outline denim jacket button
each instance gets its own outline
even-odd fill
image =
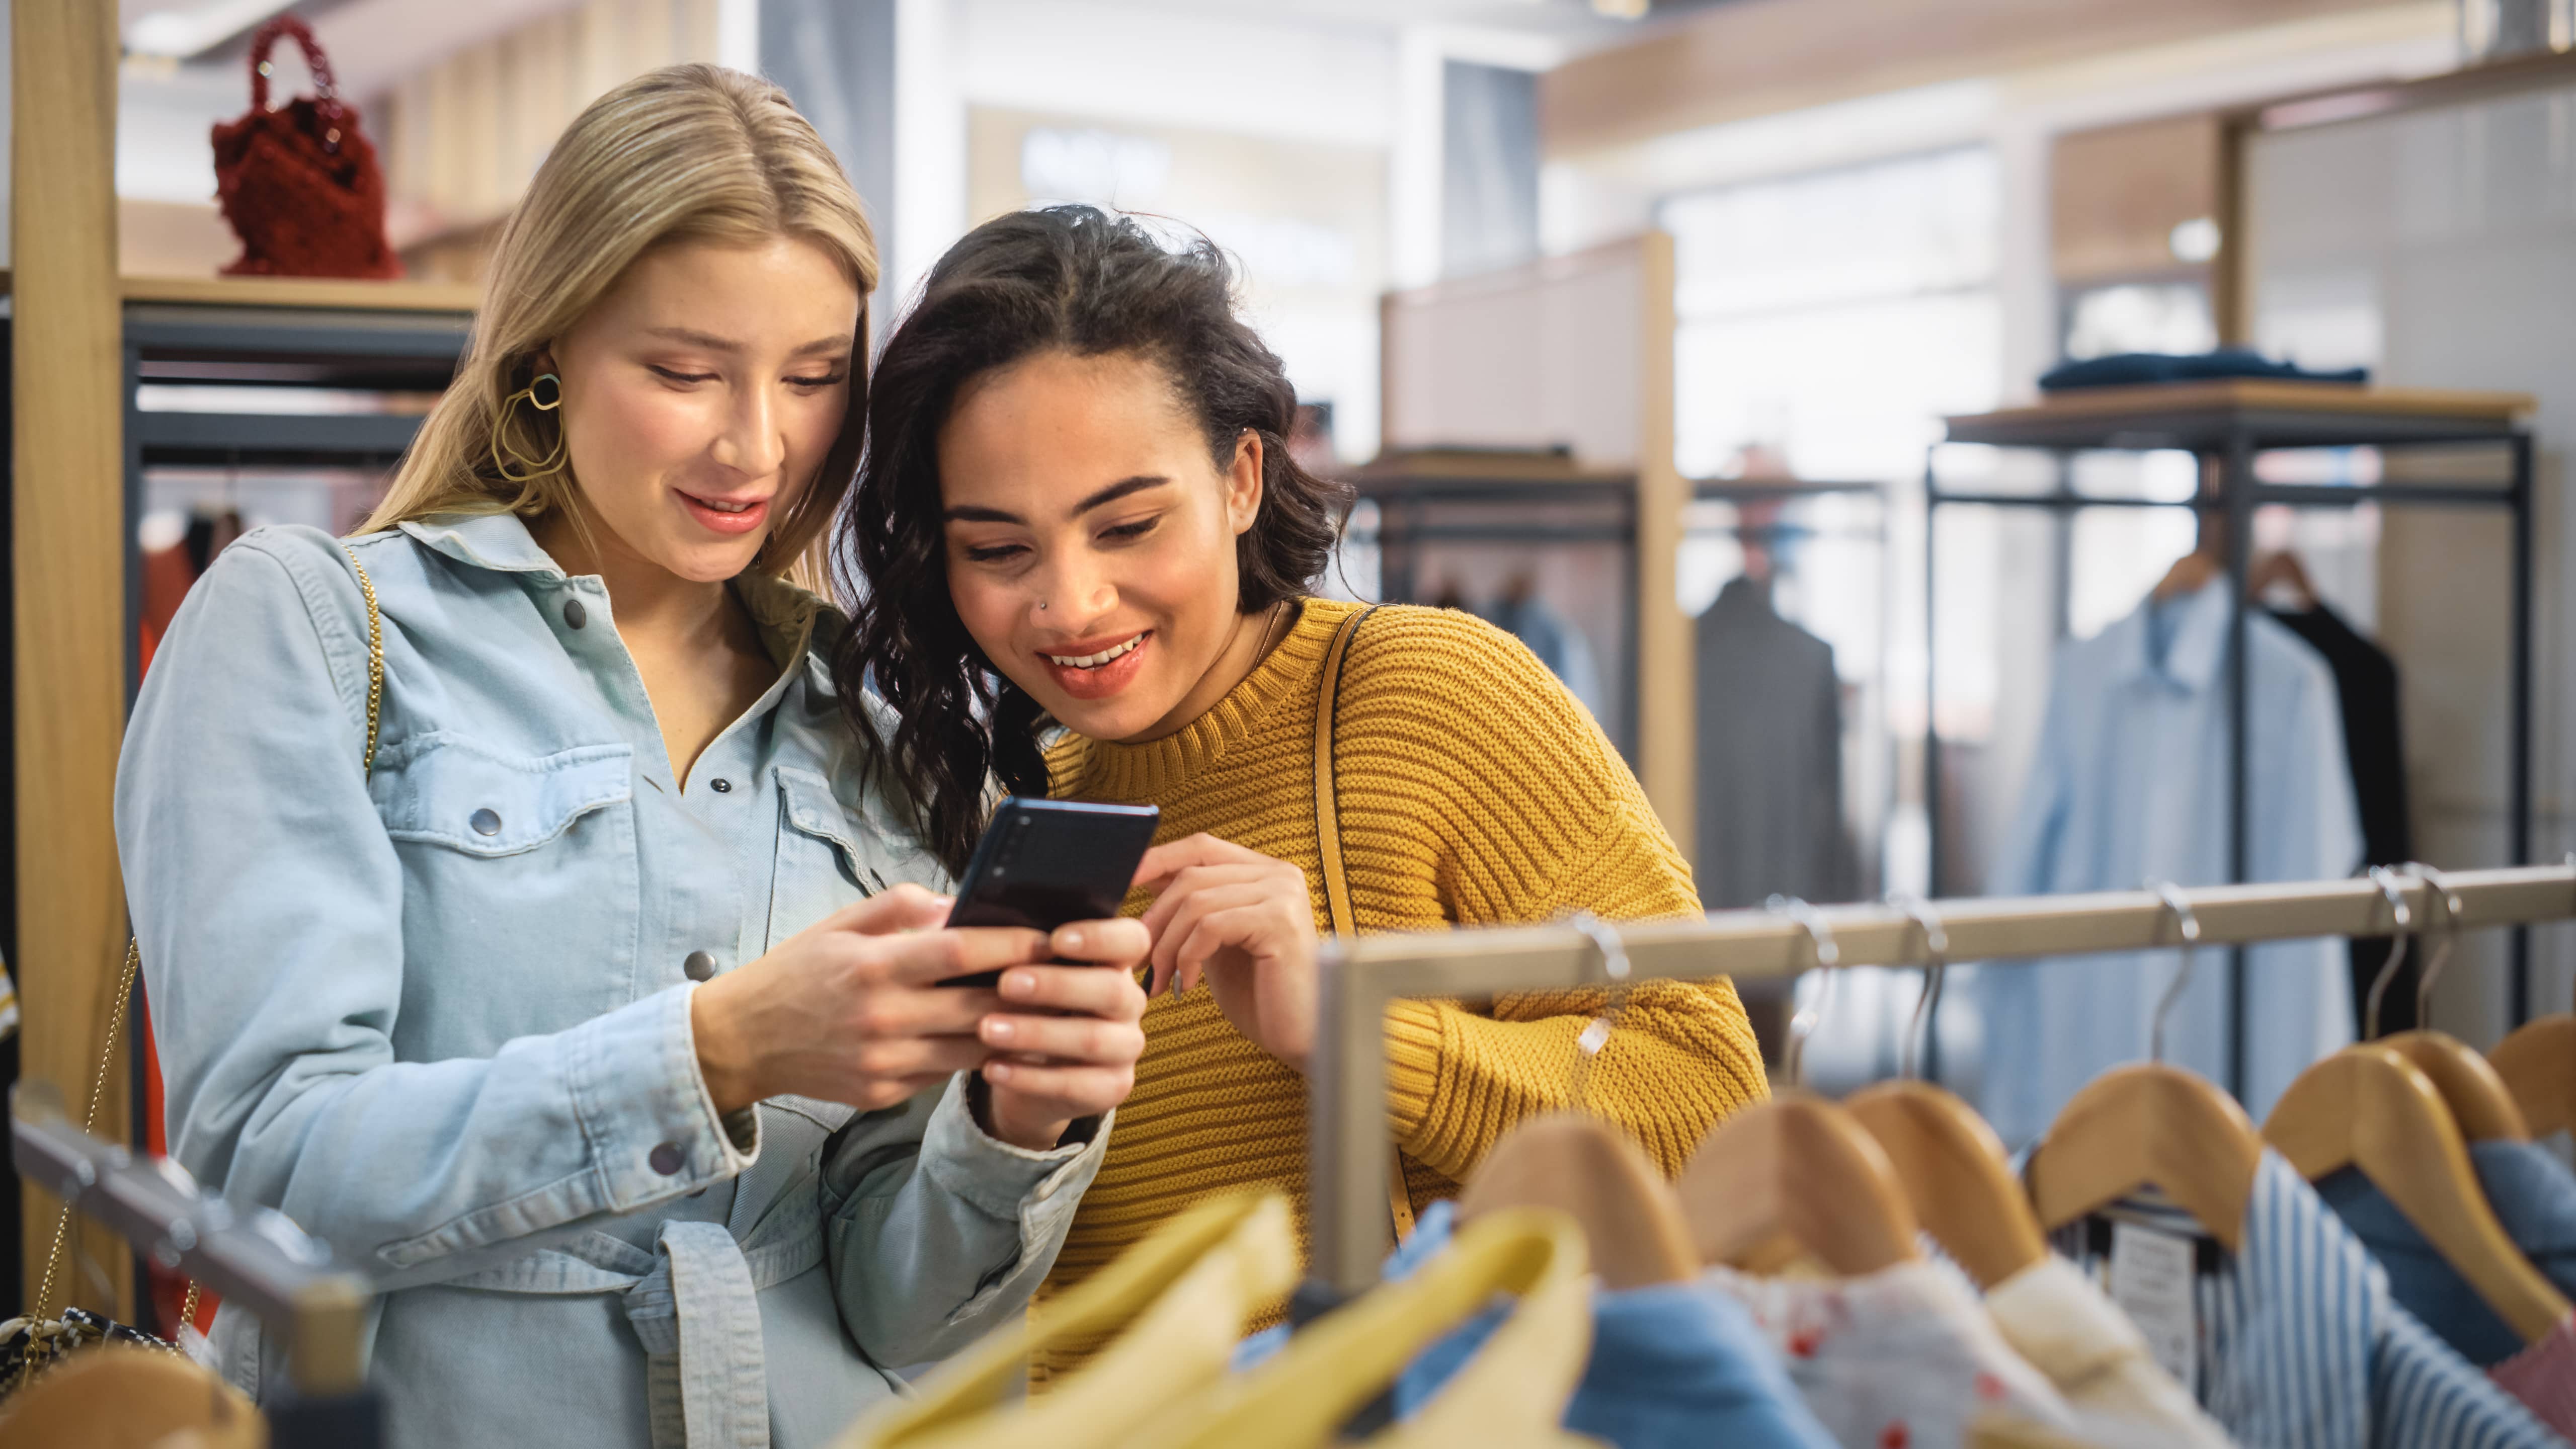
[[[586,609],[579,599],[568,599],[563,603],[562,616],[567,626],[574,630],[582,630],[586,624]]]
[[[727,779],[719,777],[710,780],[710,788],[719,793],[729,793],[733,788],[731,782]]]
[[[502,820],[495,811],[487,807],[476,810],[469,818],[469,823],[476,832],[487,837],[497,834],[502,827]]]
[[[683,1155],[678,1147],[670,1143],[662,1143],[653,1148],[648,1159],[649,1165],[658,1175],[669,1176],[679,1174],[684,1164]]]
[[[709,980],[716,972],[717,963],[711,953],[701,950],[691,952],[684,958],[683,971],[691,980],[702,982]]]

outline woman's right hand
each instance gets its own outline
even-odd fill
[[[993,989],[939,987],[946,977],[1048,961],[1050,936],[1027,928],[943,928],[952,901],[914,885],[904,884],[827,917],[750,964],[705,982],[693,994],[690,1011],[701,1071],[718,1111],[730,1113],[777,1094],[795,1094],[872,1110],[895,1104],[994,1055],[977,1036],[978,1022],[1004,1006]]]

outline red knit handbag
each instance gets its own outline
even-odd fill
[[[241,257],[222,269],[225,274],[357,278],[397,278],[402,266],[385,237],[386,187],[374,150],[360,131],[358,112],[338,98],[329,63],[307,25],[292,15],[278,15],[259,28],[250,49],[252,104],[246,115],[212,128],[220,207],[245,248]],[[268,56],[280,36],[292,36],[302,49],[318,93],[272,111],[268,105]]]

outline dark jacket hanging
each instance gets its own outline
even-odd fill
[[[1840,687],[1830,645],[1775,613],[1767,584],[1738,576],[1697,622],[1697,885],[1707,909],[1756,906],[1774,892],[1820,901],[1845,901],[1861,894],[1857,850],[1843,817]]]
[[[2319,652],[2334,673],[2368,864],[2395,866],[2413,859],[2399,708],[2399,683],[2395,663],[2383,649],[2351,628],[2340,615],[2321,602],[2306,610],[2275,611],[2275,617]],[[2418,962],[2409,958],[2383,996],[2379,1025],[2383,1034],[2417,1027],[2415,987]],[[2387,960],[2388,938],[2351,942],[2356,1031],[2361,1030],[2370,982]]]

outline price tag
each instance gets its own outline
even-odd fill
[[[2197,1394],[2198,1333],[2194,1289],[2195,1242],[2189,1237],[2123,1221],[2113,1221],[2109,1265],[2109,1295],[2146,1338],[2155,1361],[2189,1391]]]

